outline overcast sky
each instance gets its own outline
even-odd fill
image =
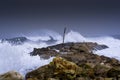
[[[74,30],[77,31],[86,36],[106,35],[116,34],[120,34],[120,1],[118,0],[0,0],[0,38],[13,37],[20,34],[33,33],[39,33],[39,30],[44,29],[48,29],[53,30],[61,34],[63,32],[63,28],[66,27],[70,30]]]

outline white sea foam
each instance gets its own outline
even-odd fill
[[[11,70],[15,70],[23,74],[25,74],[27,70],[28,71],[30,69],[36,68],[40,66],[42,66],[49,63],[51,61],[52,61],[53,58],[51,56],[51,58],[47,60],[42,59],[41,60],[39,56],[31,56],[27,53],[29,53],[34,49],[32,48],[36,47],[38,48],[47,46],[45,43],[37,44],[26,43],[22,45],[12,45],[8,43],[0,43],[0,73],[3,73]]]
[[[84,37],[79,33],[71,30],[67,35],[66,33],[65,42],[82,42],[86,41],[86,38]]]

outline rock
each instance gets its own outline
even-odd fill
[[[91,50],[100,50],[108,48],[106,45],[100,45],[96,43],[89,42],[85,42],[83,43],[66,43],[63,45],[64,44],[53,45],[55,46],[50,46],[46,48],[44,48],[38,49],[40,48],[36,49],[36,47],[33,51],[32,53],[31,51],[31,55],[41,55],[43,51],[48,51],[45,53],[48,54],[46,53],[50,51],[54,51],[59,50],[61,52],[79,52],[83,53],[81,52],[89,53],[93,51]]]
[[[111,78],[115,78],[118,79],[120,74],[120,72],[119,67],[115,69],[112,68],[114,67],[109,67],[108,65],[100,64],[95,64],[91,63],[93,64],[86,62],[87,63],[82,63],[80,66],[80,64],[78,65],[72,62],[68,61],[67,60],[60,57],[55,57],[57,58],[54,58],[52,62],[51,62],[47,65],[41,67],[37,69],[26,74],[26,80],[104,80],[106,77],[106,80],[109,79],[107,80],[111,80]]]
[[[15,71],[11,71],[4,74],[1,74],[0,76],[0,80],[23,80],[23,76],[17,72]]]
[[[81,65],[81,64],[86,62],[94,64],[99,64],[97,63],[103,62],[103,61],[102,57],[99,56],[95,54],[93,54],[92,50],[96,49],[95,48],[95,47],[100,46],[102,47],[104,45],[99,45],[96,43],[89,42],[85,42],[83,43],[66,43],[63,45],[64,44],[53,45],[55,46],[50,46],[46,48],[34,48],[33,52],[30,53],[32,57],[33,56],[39,55],[41,58],[47,59],[51,57],[52,56],[59,56],[64,58],[77,64],[77,65]],[[106,57],[105,58],[106,60]]]
[[[79,65],[82,69],[82,71],[81,76],[85,78],[89,78],[88,77],[92,79],[94,79],[95,75],[93,74],[95,73],[91,65],[90,65],[86,63],[84,64]]]
[[[118,77],[120,74],[120,69],[115,68],[111,68],[107,73],[107,76],[110,77]]]
[[[104,49],[109,48],[108,46],[104,45],[98,45],[94,47],[94,50],[100,50]]]
[[[103,45],[99,45],[96,43],[85,42],[83,43],[70,43],[60,44],[52,46],[50,46],[46,48],[35,48],[33,52],[30,54],[33,56],[38,55],[43,58],[46,59],[52,56],[57,57],[48,65],[46,65],[42,67],[38,68],[38,69],[31,72],[27,73],[26,78],[28,80],[63,80],[102,80],[106,78],[106,79],[111,80],[112,77],[114,79],[115,76],[117,76],[116,80],[120,74],[120,61],[119,61],[116,59],[103,56],[99,56],[99,55],[92,53],[95,51],[92,51],[99,48],[100,49],[107,48],[107,46]]]
[[[12,44],[13,45],[18,45],[22,44],[27,41],[30,41],[25,37],[17,37],[13,38],[7,39],[2,39],[1,43],[2,42],[8,41],[7,42]]]
[[[115,80],[112,78],[104,78],[104,80]]]
[[[78,78],[74,80],[91,80],[89,78],[83,77],[78,77]]]
[[[98,77],[94,80],[106,80],[102,77]]]
[[[106,77],[107,75],[107,73],[110,69],[111,68],[105,65],[96,65],[94,68],[95,76]]]
[[[49,80],[58,80],[60,79],[51,78],[46,79]]]
[[[39,68],[33,71],[26,74],[26,80],[74,80],[77,76],[81,74],[82,70],[82,68],[81,68],[74,63],[72,62],[70,62],[60,57],[55,57],[57,58],[54,58],[52,62],[49,64]]]
[[[41,58],[48,59],[53,56],[57,56],[57,54],[58,52],[49,48],[44,48],[38,49],[40,48],[36,49],[38,48],[34,48],[34,52],[31,52],[30,55],[33,56],[39,55]],[[39,53],[39,54],[38,55],[38,53]]]

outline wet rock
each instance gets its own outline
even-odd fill
[[[23,76],[17,72],[15,71],[11,71],[0,75],[0,80],[23,80]]]
[[[109,48],[108,46],[104,45],[98,45],[94,47],[94,50],[100,50],[104,49]]]
[[[25,42],[30,41],[25,37],[14,37],[16,38],[6,39],[2,39],[1,43],[2,42],[7,42],[12,44],[13,45],[19,45],[24,43]]]
[[[39,55],[41,58],[48,59],[53,56],[57,56],[58,52],[49,48],[44,48],[38,49],[40,48],[36,49],[38,48],[34,48],[34,52],[31,52],[30,55],[33,56]],[[39,54],[38,55],[38,53],[39,53]]]
[[[38,49],[40,48],[36,49],[38,48],[34,48],[33,52],[31,52],[31,55],[39,55],[44,54],[42,52],[44,52],[45,55],[46,54],[50,51],[57,52],[56,50],[59,50],[61,52],[77,52],[82,53],[82,52],[86,53],[90,53],[94,50],[99,50],[107,48],[109,48],[105,45],[99,45],[96,43],[88,42],[84,42],[82,43],[70,43],[60,44],[52,46],[46,47],[48,48],[44,48]],[[44,51],[45,51],[47,52],[45,53]]]

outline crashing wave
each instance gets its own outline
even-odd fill
[[[50,45],[55,44],[62,43],[62,36],[55,32],[48,31],[48,33],[44,35],[36,36],[27,36],[24,38],[23,39],[25,39],[25,40],[23,40],[24,44],[18,45],[11,45],[11,44],[7,42],[2,42],[1,40],[0,47],[0,64],[1,70],[0,68],[0,73],[2,73],[12,70],[16,70],[24,74],[26,71],[24,70],[27,70],[40,66],[44,65],[48,63],[53,59],[51,58],[47,60],[39,59],[41,58],[37,56],[35,57],[29,56],[31,55],[27,53],[30,53],[33,49],[34,48],[40,48],[50,46]],[[83,36],[79,33],[74,31],[71,31],[67,33],[65,37],[65,42],[96,42],[99,44],[104,44],[108,46],[109,48],[102,50],[97,50],[95,53],[99,55],[104,55],[109,57],[113,57],[119,59],[120,61],[119,51],[120,53],[120,40],[112,38],[113,37],[107,37],[91,38],[87,38]],[[51,41],[51,43],[53,44],[51,44],[47,44],[46,40],[47,42]],[[26,42],[26,39],[27,37],[27,40],[30,40]],[[52,41],[55,41],[54,43]],[[10,40],[11,42],[11,39]],[[19,39],[18,40],[19,42]]]
[[[86,41],[86,38],[84,37],[79,33],[71,30],[70,32],[66,34],[65,41],[66,42],[82,42]]]

